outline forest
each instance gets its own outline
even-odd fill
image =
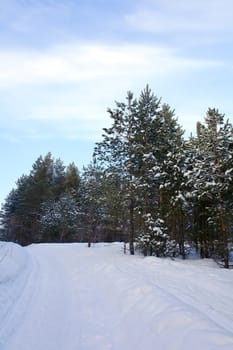
[[[74,163],[65,166],[62,160],[53,158],[50,152],[35,161],[29,174],[24,174],[17,180],[15,188],[9,193],[1,210],[1,240],[12,241],[24,245],[43,242],[88,242],[89,247],[94,242],[106,242],[121,241],[127,243],[130,254],[134,254],[136,250],[142,254],[160,257],[168,256],[173,257],[180,256],[185,259],[192,249],[203,258],[214,258],[222,267],[230,268],[233,245],[233,129],[228,119],[215,108],[209,108],[203,121],[197,121],[196,134],[185,138],[183,128],[179,125],[175,112],[168,104],[164,103],[146,86],[137,99],[132,92],[128,92],[124,102],[115,102],[114,109],[107,109],[111,122],[111,127],[103,129],[101,141],[95,144],[92,161],[80,171]]]

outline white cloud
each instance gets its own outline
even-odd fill
[[[0,51],[0,89],[8,99],[0,103],[7,111],[10,117],[0,121],[10,136],[14,138],[49,139],[58,137],[72,139],[95,139],[101,132],[102,128],[109,124],[109,118],[106,107],[114,107],[114,100],[124,100],[127,91],[131,90],[137,95],[146,84],[154,82],[158,88],[165,83],[169,85],[183,76],[186,78],[194,73],[216,67],[220,63],[210,60],[191,59],[182,56],[176,51],[149,45],[105,45],[72,43],[53,47],[45,51]]]
[[[56,46],[44,52],[28,51],[4,51],[0,52],[0,87],[7,87],[25,84],[54,84],[77,83],[107,79],[123,79],[128,78],[132,79],[148,75],[157,76],[166,75],[180,71],[204,68],[217,63],[213,61],[197,60],[181,57],[173,51],[157,47],[142,45],[124,45],[118,46],[96,45],[69,44],[61,46]]]

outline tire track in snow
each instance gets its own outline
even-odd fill
[[[214,302],[212,305],[212,310],[210,305],[203,305],[201,302],[201,297],[199,301],[196,296],[197,292],[203,293],[203,289],[197,281],[189,279],[188,281],[192,285],[188,285],[186,280],[185,286],[183,286],[184,276],[178,277],[176,273],[175,282],[172,274],[167,274],[166,270],[162,271],[158,271],[153,264],[151,270],[146,260],[151,261],[157,258],[145,258],[131,257],[132,261],[125,259],[125,266],[124,270],[120,266],[119,270],[123,273],[127,271],[128,277],[134,277],[136,286],[139,274],[144,281],[145,285],[144,287],[138,287],[142,294],[149,293],[152,286],[155,288],[156,292],[160,291],[163,298],[171,301],[171,306],[173,300],[176,301],[186,309],[193,310],[193,314],[199,314],[203,319],[207,319],[220,329],[229,333],[233,336],[232,321],[232,314],[230,311],[231,318],[224,315],[227,320],[219,320],[219,316],[222,311],[214,308]],[[151,279],[152,271],[154,272],[154,277]],[[142,264],[142,258],[147,264]],[[161,278],[161,274],[165,274],[165,277]],[[155,283],[156,279],[159,279],[159,283]],[[178,297],[180,293],[183,297]],[[163,269],[167,269],[165,265]],[[166,284],[166,288],[162,286]],[[210,291],[209,297],[211,297],[211,293]]]
[[[74,327],[74,313],[75,303],[73,303],[73,297],[71,285],[68,277],[68,267],[64,260],[67,258],[66,249],[60,255],[60,259],[56,256],[60,254],[50,245],[34,245],[28,248],[36,263],[36,280],[34,286],[31,286],[32,294],[32,301],[21,319],[21,323],[5,350],[18,350],[67,349],[67,343],[70,337],[76,335],[75,333],[71,334],[70,328]],[[19,339],[23,339],[26,341],[20,342]]]

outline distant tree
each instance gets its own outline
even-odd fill
[[[16,182],[16,187],[8,196],[2,210],[1,214],[4,225],[4,234],[6,238],[17,242],[24,245],[34,242],[39,242],[41,238],[41,223],[40,219],[43,214],[43,208],[42,203],[50,201],[57,202],[66,191],[66,186],[70,187],[66,184],[69,174],[66,178],[65,167],[60,159],[53,160],[51,153],[47,153],[45,157],[40,156],[33,165],[29,175],[24,175]]]
[[[72,242],[78,226],[79,215],[79,211],[76,200],[69,194],[64,194],[57,200],[49,200],[42,204],[42,210],[43,214],[41,215],[40,222],[41,230],[40,228],[41,236],[41,241],[48,242]]]
[[[16,213],[16,209],[18,202],[18,193],[19,192],[14,189],[13,188],[6,198],[4,204],[2,205],[2,209],[0,215],[1,220],[2,230],[1,238],[7,241],[13,241],[17,242],[19,239],[18,235],[20,230],[16,228],[17,223],[18,219]]]
[[[97,165],[93,162],[87,166],[83,168],[82,176],[81,181],[81,191],[80,195],[81,203],[81,211],[83,232],[83,236],[84,240],[88,242],[90,248],[91,244],[96,242],[100,239],[101,231],[100,233],[102,227],[101,224],[103,221],[105,216],[103,200],[104,196],[103,191],[103,178],[104,176],[103,169]]]
[[[58,158],[59,159],[52,159],[51,168],[49,169],[48,170],[50,174],[49,182],[51,186],[51,195],[55,200],[59,199],[61,195],[65,192],[66,188],[66,175],[64,163]]]
[[[64,192],[64,167],[61,161],[53,159],[51,153],[47,153],[44,158],[40,156],[33,165],[29,177],[30,179],[27,194],[24,200],[28,206],[27,210],[25,213],[29,220],[28,233],[29,231],[30,236],[27,243],[36,242],[40,239],[40,217],[42,213],[42,209],[41,204],[45,202],[49,199],[58,199],[60,195]]]
[[[102,223],[103,227],[104,235],[105,240],[110,241],[124,241],[128,238],[128,234],[126,234],[128,226],[127,221],[128,217],[127,212],[127,207],[125,207],[125,196],[124,187],[121,181],[121,177],[116,173],[109,169],[106,171],[104,171],[104,178],[102,194],[102,204],[104,208],[104,222]]]
[[[76,198],[78,198],[79,194],[81,178],[78,169],[74,163],[72,163],[67,166],[65,176],[65,191],[70,194]]]
[[[31,223],[32,210],[30,204],[28,200],[29,197],[31,180],[30,176],[23,175],[18,180],[16,184],[17,188],[12,190],[7,197],[3,206],[1,213],[2,220],[4,227],[4,233],[7,240],[12,240],[22,244],[26,244],[30,241],[31,233],[32,221]]]

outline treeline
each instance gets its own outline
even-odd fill
[[[196,136],[190,136],[188,140],[184,139],[184,133],[176,118],[174,110],[155,96],[147,85],[137,100],[130,91],[124,102],[116,102],[115,108],[108,110],[112,123],[111,127],[103,129],[102,141],[96,144],[92,163],[79,172],[74,163],[66,168],[60,159],[54,160],[49,152],[44,158],[39,157],[33,166],[29,175],[24,175],[18,180],[16,188],[9,194],[1,211],[2,221],[4,225],[3,238],[21,243],[25,245],[34,242],[88,242],[121,240],[129,243],[130,254],[134,254],[134,248],[139,249],[144,255],[167,256],[181,255],[184,259],[192,247],[203,257],[212,257],[223,263],[224,267],[229,267],[233,238],[233,127],[217,109],[209,109],[202,123],[198,122]]]

